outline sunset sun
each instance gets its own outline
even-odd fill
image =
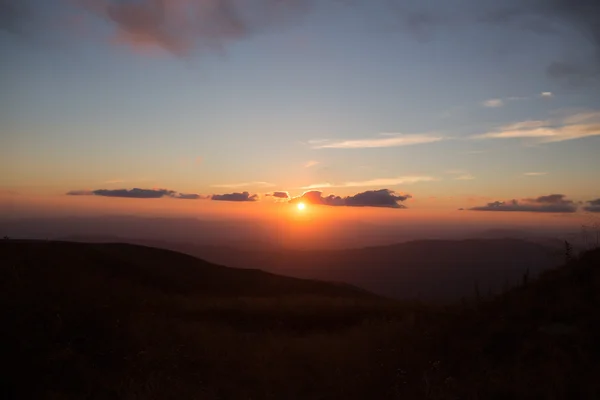
[[[306,207],[307,206],[303,203],[298,203],[297,206],[297,208],[299,211],[303,211]]]

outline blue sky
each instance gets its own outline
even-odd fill
[[[600,93],[598,74],[599,39],[580,13],[565,14],[541,5],[561,2],[530,1],[515,17],[499,18],[495,2],[468,0],[417,2],[372,1],[349,6],[335,1],[315,1],[305,8],[264,17],[278,3],[274,0],[247,1],[238,14],[203,11],[212,24],[200,33],[189,34],[182,27],[165,25],[163,30],[130,31],[125,23],[106,11],[110,6],[135,6],[139,14],[155,7],[152,1],[56,1],[51,13],[47,2],[29,0],[30,8],[12,19],[0,18],[0,73],[3,89],[0,98],[0,187],[25,193],[63,194],[69,190],[162,187],[186,193],[210,194],[246,190],[254,194],[283,189],[297,196],[310,186],[343,195],[384,188],[413,195],[416,202],[432,196],[485,196],[500,200],[562,193],[580,202],[598,198],[597,172],[600,167]],[[232,14],[249,27],[239,32],[230,26]],[[552,73],[551,64],[575,66],[563,74]],[[2,0],[0,6],[8,10],[23,2]],[[172,51],[176,39],[187,46]],[[170,1],[166,13],[179,9]],[[220,7],[222,0],[206,1]]]

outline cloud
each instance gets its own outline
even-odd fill
[[[325,149],[329,148],[334,149],[350,149],[373,148],[396,147],[432,143],[443,140],[442,136],[434,136],[426,134],[414,134],[410,135],[399,135],[388,137],[383,137],[366,139],[334,141],[320,141],[313,144],[312,149]]]
[[[276,27],[304,14],[310,9],[311,1],[287,0],[254,0],[249,2],[230,0],[142,0],[132,1],[102,0],[75,0],[75,1],[108,21],[115,28],[114,41],[135,48],[150,46],[163,49],[177,56],[185,56],[196,50],[207,49],[221,51],[227,44],[245,39],[270,28]]]
[[[554,120],[540,121],[536,120],[519,122],[501,127],[497,130],[477,135],[470,137],[473,139],[508,139],[523,138],[536,139],[541,143],[547,143],[558,142],[600,135],[600,111],[576,114],[560,120]]]
[[[487,100],[481,103],[482,106],[489,108],[499,108],[505,106],[509,102],[521,101],[530,100],[535,97],[546,98],[550,98],[554,96],[552,92],[543,92],[536,96],[512,96],[504,98],[495,98]]]
[[[435,181],[436,179],[432,177],[428,176],[402,176],[404,177],[390,178],[381,178],[364,181],[347,182],[338,187],[357,187],[380,186],[394,186],[406,184],[410,184],[422,182],[426,182]]]
[[[192,200],[206,198],[198,194],[191,194],[177,193],[176,191],[165,189],[146,189],[135,188],[131,189],[113,189],[115,190],[108,189],[86,190],[73,190],[66,193],[66,195],[73,196],[91,196],[112,197],[127,198],[150,199],[168,197],[178,199],[187,199]]]
[[[228,184],[221,184],[211,185],[211,187],[218,188],[227,188],[231,189],[247,187],[263,187],[263,188],[276,186],[276,185],[272,183],[259,181],[254,181],[256,182],[247,182]]]
[[[407,200],[411,195],[396,195],[394,191],[387,189],[381,189],[362,192],[353,196],[341,197],[332,194],[324,197],[321,191],[310,191],[306,192],[301,196],[293,198],[288,202],[293,203],[297,203],[302,202],[307,204],[333,206],[362,207],[406,208],[405,206],[397,203]]]
[[[465,181],[468,180],[472,180],[476,179],[473,175],[469,174],[463,174],[453,178],[456,180],[461,180]]]
[[[184,56],[195,50],[207,49],[221,51],[228,45],[279,27],[292,24],[312,10],[317,0],[70,0],[62,2],[78,6],[71,11],[76,12],[82,8],[107,21],[114,34],[114,42],[137,48],[147,46],[160,48],[178,56]],[[477,23],[504,25],[512,29],[514,25],[539,34],[561,34],[562,30],[556,28],[556,21],[573,27],[581,32],[594,49],[591,62],[595,68],[563,62],[556,62],[547,68],[550,76],[571,76],[582,73],[591,74],[600,70],[600,28],[595,17],[600,14],[600,3],[596,0],[524,0],[482,1],[440,2],[434,7],[428,7],[416,1],[387,0],[380,2],[389,7],[385,17],[395,17],[401,28],[421,40],[429,38],[434,28],[446,28],[470,25]],[[41,13],[39,4],[48,3],[48,0],[39,0],[37,7],[33,1],[21,0],[0,0],[0,29],[18,31],[31,25],[32,16]],[[363,3],[357,0],[345,0],[338,3],[349,4]],[[380,26],[382,20],[375,20]],[[336,15],[327,15],[333,19]]]
[[[587,204],[584,208],[585,211],[595,213],[600,213],[600,198],[586,202]]]
[[[212,195],[210,200],[219,201],[244,202],[253,202],[258,200],[258,194],[249,195],[251,194],[248,192],[243,192],[241,193],[234,193],[218,195]]]
[[[474,176],[467,171],[466,171],[458,169],[454,170],[449,170],[445,171],[445,173],[451,175],[455,175],[454,180],[464,180],[462,181],[470,180],[474,180],[475,178]]]
[[[319,164],[321,163],[319,161],[311,160],[307,162],[304,165],[305,168],[310,168]]]
[[[335,186],[330,183],[324,182],[326,183],[320,183],[312,184],[307,186],[301,187],[301,189],[308,190],[323,188],[329,188]],[[339,187],[341,186],[336,186]]]
[[[527,172],[522,175],[529,176],[540,176],[547,175],[547,172]]]
[[[177,193],[171,190],[163,189],[146,189],[134,188],[132,189],[117,189],[113,190],[105,189],[94,190],[93,194],[97,196],[113,197],[134,198],[151,198],[172,197]]]
[[[565,195],[561,194],[552,194],[545,196],[541,196],[537,198],[528,198],[520,200],[500,201],[491,202],[484,206],[470,208],[470,210],[477,211],[491,211],[514,212],[528,212],[551,213],[572,213],[578,210],[574,202],[565,198]]]
[[[504,106],[504,101],[501,99],[490,99],[483,102],[483,104],[484,107],[492,108],[496,108]]]
[[[289,199],[290,197],[289,193],[284,191],[277,191],[266,195],[269,196],[274,197],[280,199]]]
[[[328,182],[313,184],[307,186],[301,187],[301,189],[308,190],[314,189],[331,188],[356,187],[383,186],[394,186],[406,184],[412,184],[422,182],[427,182],[436,181],[436,178],[429,176],[401,176],[403,177],[389,178],[379,178],[363,181],[350,181],[337,184]]]

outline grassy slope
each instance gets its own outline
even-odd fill
[[[574,398],[598,398],[600,385],[593,377],[600,350],[594,335],[600,335],[598,309],[600,301],[600,252],[588,253],[582,260],[543,275],[539,280],[472,307],[430,308],[384,301],[352,287],[280,277],[255,271],[228,269],[168,251],[125,245],[97,245],[8,241],[0,243],[1,326],[2,362],[7,369],[3,398],[18,398],[233,399],[377,399]]]

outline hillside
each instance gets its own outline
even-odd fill
[[[172,249],[220,264],[241,268],[256,268],[283,275],[309,279],[343,282],[364,288],[380,295],[401,299],[414,299],[442,301],[457,300],[463,297],[472,297],[476,284],[483,293],[496,293],[519,282],[527,270],[532,277],[542,271],[560,264],[563,259],[563,249],[525,240],[504,238],[500,239],[437,240],[421,240],[391,245],[342,250],[313,251],[287,250],[260,251],[165,242],[147,242],[154,246]]]
[[[600,384],[595,378],[600,350],[596,338],[600,336],[600,251],[589,252],[565,266],[548,271],[499,296],[479,298],[476,302],[441,307],[386,301],[352,287],[280,277],[258,271],[219,267],[179,253],[137,246],[5,241],[0,242],[1,324],[0,335],[3,375],[2,398],[73,399],[340,399],[531,399],[596,399],[600,394]]]
[[[114,284],[125,285],[140,285],[147,289],[152,289],[171,294],[193,294],[197,296],[263,296],[267,297],[288,295],[346,296],[355,297],[368,295],[364,291],[347,285],[298,279],[280,276],[254,269],[229,268],[209,263],[187,255],[168,250],[125,244],[92,244],[48,241],[10,241],[1,242],[3,258],[8,265],[13,265],[16,270],[27,266],[27,273],[35,273],[38,279],[56,279],[58,274],[80,284],[91,276]]]

